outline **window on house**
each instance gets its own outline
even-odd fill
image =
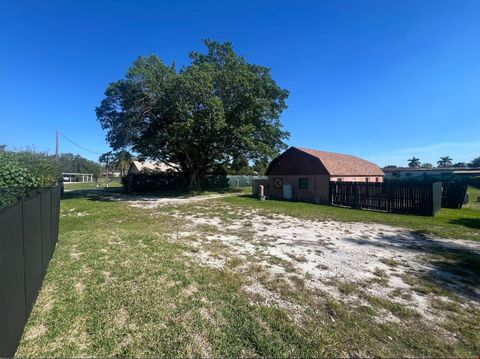
[[[375,179],[376,182],[379,182],[379,178],[377,176]]]
[[[282,188],[282,184],[283,184],[282,178],[273,178],[273,188],[276,189],[280,189]]]
[[[308,189],[309,187],[309,179],[307,178],[299,178],[299,189]]]
[[[370,180],[367,176],[365,180],[366,182],[370,182],[368,181]]]
[[[339,182],[343,182],[343,178],[337,178],[338,183]]]

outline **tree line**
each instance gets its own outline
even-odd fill
[[[468,163],[462,162],[458,162],[454,163],[452,158],[449,156],[442,156],[437,162],[437,168],[445,168],[449,167],[464,168],[475,168],[480,167],[480,157],[475,157],[472,161]],[[435,168],[432,164],[427,162],[423,163],[416,157],[414,156],[410,159],[408,159],[408,167],[413,168],[423,168],[430,169]],[[393,165],[389,165],[384,168],[397,168],[397,166]]]

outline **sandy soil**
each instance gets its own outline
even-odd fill
[[[227,193],[225,194],[217,194],[197,196],[190,196],[168,197],[160,197],[162,198],[154,197],[137,197],[137,199],[129,201],[130,205],[133,207],[150,209],[164,206],[169,205],[186,204],[199,202],[211,199],[226,197],[231,196],[236,194],[234,193]]]
[[[222,197],[227,195],[213,195],[196,197],[151,199],[130,201],[131,207],[154,208],[166,205],[178,205],[170,214],[182,220],[185,224],[171,237],[176,240],[195,237],[201,240],[190,243],[198,249],[191,255],[197,260],[206,265],[217,268],[225,267],[227,260],[234,257],[243,260],[246,266],[251,265],[254,257],[254,264],[263,266],[270,276],[284,276],[287,282],[292,272],[299,275],[305,280],[307,287],[323,291],[339,300],[361,302],[361,298],[352,294],[346,295],[338,288],[347,282],[355,285],[371,295],[389,299],[419,311],[425,317],[431,319],[439,313],[431,308],[432,295],[419,293],[403,280],[406,274],[429,275],[443,282],[447,288],[461,295],[465,292],[465,306],[480,306],[480,287],[466,288],[465,276],[457,275],[438,267],[426,258],[429,254],[445,251],[468,251],[480,255],[480,242],[427,237],[408,230],[380,224],[306,220],[284,215],[263,214],[256,210],[244,210],[217,204],[213,205],[205,200]],[[270,292],[259,283],[254,282],[245,289],[265,297],[265,301],[284,307],[289,306],[277,294]],[[220,243],[230,249],[220,254],[211,251],[207,244]],[[180,204],[197,203],[190,213],[183,211]],[[220,205],[226,214],[234,215],[234,219],[215,214]],[[439,298],[448,302],[448,296]],[[400,291],[404,296],[394,295]],[[237,270],[242,271],[244,267],[240,266]]]

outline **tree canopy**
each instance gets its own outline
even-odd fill
[[[480,157],[477,157],[471,161],[468,165],[470,166],[468,167],[480,167]]]
[[[62,173],[89,173],[93,175],[98,178],[100,174],[100,168],[99,164],[93,161],[87,159],[79,155],[74,154],[70,153],[64,153],[59,155],[59,163]]]
[[[288,138],[289,133],[283,130],[279,118],[286,106],[287,90],[280,88],[272,78],[268,68],[250,63],[235,53],[231,43],[222,43],[206,40],[207,53],[190,52],[191,63],[177,71],[175,65],[166,65],[157,56],[139,57],[128,70],[125,78],[110,84],[105,93],[106,97],[96,111],[98,120],[107,132],[107,139],[113,149],[131,148],[141,156],[178,166],[193,188],[198,189],[202,180],[206,174],[215,172],[219,167],[230,166],[251,161],[265,161],[273,157],[286,147],[283,141]]]
[[[452,165],[453,161],[449,156],[444,156],[439,158],[441,159],[438,162],[437,160],[438,167],[448,167]]]
[[[125,176],[132,161],[135,157],[131,153],[124,149],[114,152],[110,151],[103,154],[99,158],[99,162],[103,164],[108,171],[119,170],[121,176]]]
[[[408,166],[412,168],[417,168],[421,166],[421,164],[420,159],[413,156],[412,158],[408,160]]]

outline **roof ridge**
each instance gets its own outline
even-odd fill
[[[338,155],[348,156],[360,159],[364,161],[371,162],[366,160],[365,160],[355,155],[348,154],[344,153],[321,150],[303,147],[293,146],[292,147],[300,150],[303,151],[307,150],[308,151],[320,152],[322,153]]]

